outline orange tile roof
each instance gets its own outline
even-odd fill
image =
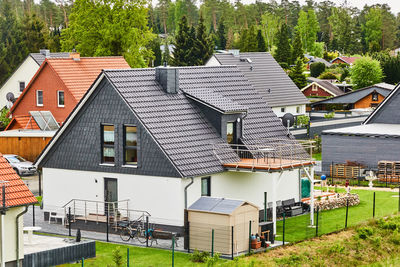
[[[2,201],[3,195],[2,188],[3,184],[2,182],[6,181],[5,185],[6,189],[5,188],[6,195],[5,193],[6,202],[5,200],[6,207],[11,207],[27,205],[37,203],[37,199],[35,198],[33,194],[25,184],[22,179],[18,176],[11,166],[3,156],[0,152],[0,209],[3,205]]]
[[[20,129],[31,129],[40,130],[40,128],[37,124],[35,120],[30,116],[32,115],[21,115],[17,116],[14,116],[8,125],[5,130]]]
[[[130,67],[123,57],[81,57],[80,60],[74,60],[70,58],[50,58],[46,59],[47,63],[51,66],[77,101],[79,101],[89,88],[104,68],[105,69],[126,69]]]
[[[360,58],[361,57],[338,57],[349,64],[353,64],[355,61],[356,60]]]

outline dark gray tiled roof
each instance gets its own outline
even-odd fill
[[[228,215],[233,213],[236,209],[245,203],[245,201],[220,198],[206,197],[201,197],[188,208],[189,211],[200,211],[213,213],[226,214]]]
[[[244,73],[246,78],[251,82],[254,87],[267,102],[269,106],[273,107],[304,104],[310,103],[307,99],[270,54],[265,52],[251,52],[249,53],[240,53],[240,57],[235,57],[233,54],[229,53],[214,54],[215,58],[223,65],[237,65],[240,70]],[[252,64],[245,60],[247,58],[251,58]],[[270,89],[270,93],[268,93],[268,89]],[[250,68],[252,65],[252,71]]]
[[[313,58],[310,58],[308,62],[307,63],[307,64],[318,63],[318,62],[322,63],[326,66],[329,67],[333,64],[329,62],[322,58],[315,57],[311,57]]]
[[[30,53],[30,55],[35,61],[39,66],[44,62],[46,58],[44,54],[40,53]],[[67,58],[69,57],[69,53],[67,52],[54,52],[56,53],[51,52],[50,54],[50,58]]]
[[[343,95],[344,93],[340,88],[328,81],[322,80],[317,81],[315,82],[317,83],[321,86],[328,90],[332,93],[337,96]]]
[[[286,130],[282,125],[280,120],[268,106],[236,66],[220,66],[218,67],[185,67],[179,68],[179,79],[180,91],[176,94],[167,94],[155,79],[155,69],[108,70],[104,72],[106,76],[132,109],[177,168],[184,177],[199,176],[223,171],[223,167],[213,152],[213,144],[222,144],[226,143],[196,105],[181,91],[201,90],[209,90],[219,94],[237,104],[248,107],[248,114],[244,121],[244,136],[249,139],[279,138],[287,139]],[[238,158],[233,152],[226,156]]]
[[[218,93],[208,89],[197,88],[199,89],[185,89],[183,92],[194,100],[204,104],[209,105],[214,108],[218,110],[222,113],[233,112],[246,111],[248,108],[237,103],[229,99]]]

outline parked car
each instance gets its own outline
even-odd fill
[[[12,154],[3,155],[4,157],[10,164],[19,176],[20,175],[32,175],[36,173],[36,168],[34,167],[32,162],[28,161],[20,156]]]

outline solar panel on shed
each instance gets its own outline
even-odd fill
[[[220,198],[205,197],[201,197],[194,203],[190,206],[188,210],[199,211],[203,211],[212,213],[231,214],[235,211],[234,210],[241,206],[244,202],[244,201],[228,199]]]

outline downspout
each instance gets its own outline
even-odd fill
[[[1,257],[0,259],[1,263],[1,267],[5,267],[5,252],[4,231],[4,227],[5,221],[4,223],[5,212],[3,213],[2,211],[0,219],[1,229]]]
[[[241,136],[243,139],[244,135],[244,120],[248,115],[247,111],[246,110],[245,114],[241,119]]]
[[[190,177],[191,181],[188,185],[185,186],[184,191],[184,197],[185,211],[187,208],[187,190],[194,182],[194,181],[193,177]]]
[[[26,205],[25,208],[25,210],[20,213],[16,216],[16,236],[17,236],[16,241],[16,245],[17,265],[15,266],[19,267],[20,266],[19,253],[19,238],[20,240],[19,233],[19,218],[26,213],[27,213],[28,209],[28,205]]]

